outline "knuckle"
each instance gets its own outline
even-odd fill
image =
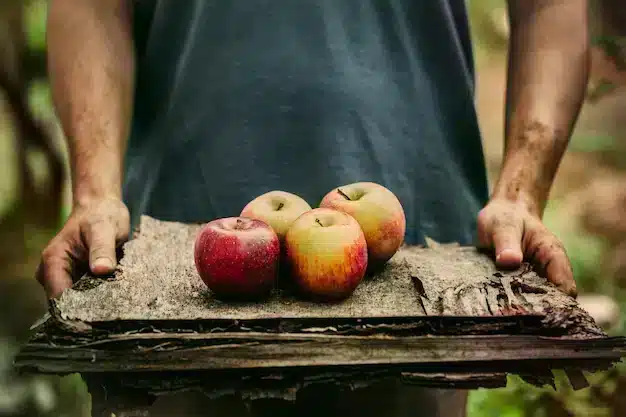
[[[494,231],[500,229],[502,225],[502,220],[501,216],[498,216],[492,215],[490,219],[490,225],[493,230],[494,228]]]
[[[114,251],[114,240],[109,241],[101,237],[100,238],[92,240],[89,252],[91,256],[96,256],[96,257],[104,255],[108,255]]]
[[[94,213],[94,214],[87,216],[84,221],[86,226],[90,228],[91,229],[96,229],[100,228],[105,227],[110,224],[110,219],[108,219],[104,216],[100,214]]]
[[[545,262],[546,258],[549,253],[550,242],[547,240],[545,236],[540,236],[533,233],[532,239],[528,245],[527,254],[530,259],[541,262]]]
[[[129,211],[125,205],[119,202],[119,206],[104,209],[100,211],[92,213],[86,220],[87,226],[93,229],[98,228],[104,228],[117,231],[124,231],[124,229],[128,229],[130,225],[130,215]]]
[[[104,247],[98,247],[93,249],[90,253],[91,257],[95,259],[103,257],[109,257],[111,256],[110,252],[111,251]]]
[[[92,244],[89,252],[91,256],[97,256],[105,254],[109,252],[111,250],[107,247],[107,243],[102,241],[92,242]]]
[[[89,252],[91,254],[108,254],[114,250],[115,240],[113,235],[103,234],[94,237],[91,242]]]
[[[550,241],[545,239],[543,239],[538,244],[536,253],[538,258],[543,259],[545,258],[553,252],[553,246],[552,246]]]
[[[93,215],[86,218],[82,228],[84,234],[90,246],[101,244],[107,241],[109,236],[114,235],[117,228],[115,224],[109,216],[97,215]]]
[[[55,242],[51,242],[48,246],[45,247],[41,253],[41,259],[43,264],[46,265],[53,261],[59,256],[59,244]]]
[[[487,207],[483,207],[478,213],[477,217],[479,221],[484,221],[489,215],[489,208]]]
[[[129,210],[128,209],[126,205],[121,202],[120,202],[117,208],[117,213],[120,218],[129,218],[130,216]]]
[[[41,259],[42,263],[46,263],[50,260],[53,255],[53,251],[54,251],[53,247],[49,246],[47,246],[41,253]]]
[[[522,230],[522,226],[520,222],[517,221],[517,219],[510,217],[503,217],[497,219],[494,223],[494,232],[503,235],[507,235],[516,234]]]

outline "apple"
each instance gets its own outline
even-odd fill
[[[406,226],[406,220],[404,211],[400,202],[393,192],[381,185],[371,182],[359,182],[346,185],[335,189],[324,196],[321,202],[320,207],[338,210],[346,213],[354,217],[362,228],[367,243],[370,267],[383,265],[395,254],[402,245],[404,241]]]
[[[289,227],[297,218],[305,212],[311,210],[311,206],[302,198],[292,193],[281,191],[271,191],[257,197],[248,203],[241,212],[240,216],[261,220],[268,224],[276,233],[282,242]]]
[[[195,265],[200,277],[217,298],[226,299],[253,300],[267,296],[274,286],[279,265],[280,245],[277,235],[269,225],[259,220],[240,217],[228,217],[214,220],[204,225],[199,231],[195,241],[194,250]]]
[[[281,244],[281,258],[279,265],[286,264],[285,258],[284,239],[286,233],[290,225],[302,214],[307,211],[311,210],[311,206],[302,198],[295,194],[283,191],[271,191],[257,197],[246,205],[239,216],[257,219],[266,222],[276,233]],[[279,267],[277,286],[284,289],[291,289],[292,283],[286,268]]]
[[[288,230],[285,239],[286,257],[293,282],[301,293],[321,301],[332,301],[344,299],[351,295],[363,278],[367,269],[368,257],[366,242],[363,232],[357,221],[348,214],[335,210],[323,208],[316,208],[305,213],[296,219]]]

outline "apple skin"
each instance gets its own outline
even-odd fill
[[[300,293],[318,301],[339,301],[350,296],[364,277],[368,263],[368,253],[364,235],[357,221],[348,214],[335,210],[323,208],[315,208],[301,215],[290,227],[285,237],[286,257],[293,282]]]
[[[298,217],[307,211],[311,210],[311,206],[302,198],[294,194],[283,191],[271,191],[257,197],[246,205],[239,216],[261,220],[268,224],[275,231],[282,243],[289,227]]]
[[[346,213],[354,217],[362,228],[368,247],[370,268],[383,266],[398,250],[403,245],[406,228],[406,219],[403,207],[397,197],[390,190],[383,186],[372,182],[358,182],[339,187],[325,195],[321,202],[320,207],[338,210]]]
[[[239,300],[256,300],[266,297],[273,288],[276,280],[279,263],[280,247],[279,239],[271,227],[261,220],[237,217],[229,217],[214,220],[204,225],[198,233],[194,247],[194,257],[196,268],[202,280],[218,299]]]
[[[243,209],[240,216],[256,219],[266,222],[276,233],[281,244],[281,258],[279,264],[279,269],[276,287],[292,291],[293,283],[290,278],[288,268],[284,267],[287,264],[284,244],[284,240],[287,230],[296,219],[304,213],[312,209],[307,201],[295,194],[283,191],[270,191],[259,196],[248,203]]]

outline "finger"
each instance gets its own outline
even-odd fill
[[[483,248],[491,248],[493,244],[491,237],[492,236],[490,232],[492,223],[491,219],[487,210],[484,209],[479,212],[477,219],[477,230],[479,245]]]
[[[577,297],[577,290],[571,265],[569,261],[565,255],[561,256],[555,256],[546,269],[546,276],[548,280],[555,284],[557,288],[566,294],[575,298]]]
[[[89,250],[89,263],[91,272],[95,275],[103,275],[110,274],[114,269],[117,262],[116,249],[116,228],[109,221],[93,221],[86,228],[85,237],[86,243]]]
[[[505,268],[515,268],[519,267],[523,259],[523,254],[521,244],[523,232],[523,225],[522,221],[506,220],[500,220],[494,222],[492,230],[492,237],[496,255],[496,262],[497,266]]]
[[[52,247],[52,249],[46,249],[42,255],[42,259],[36,272],[36,277],[38,281],[44,288],[49,298],[57,298],[65,290],[72,286],[72,281],[70,271],[71,265],[69,257],[64,249],[57,247]]]
[[[577,291],[572,268],[564,247],[556,237],[547,232],[545,232],[534,238],[534,246],[530,249],[532,256],[532,261],[536,266],[537,270],[562,291],[570,296],[577,297]]]

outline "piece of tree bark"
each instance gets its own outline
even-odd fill
[[[316,323],[341,326],[342,321],[397,319],[412,322],[412,326],[422,326],[430,321],[438,322],[447,317],[463,317],[481,320],[503,317],[502,322],[511,322],[511,317],[540,318],[545,322],[540,327],[556,332],[591,336],[604,334],[587,313],[578,307],[576,301],[560,292],[526,264],[516,271],[499,271],[489,256],[473,248],[454,245],[439,245],[435,247],[403,247],[380,273],[365,278],[351,297],[340,303],[324,304],[305,301],[279,290],[267,301],[259,303],[229,303],[218,301],[198,277],[193,260],[193,245],[200,226],[160,221],[144,216],[139,224],[140,232],[123,247],[124,255],[114,275],[108,279],[86,276],[53,303],[54,313],[67,324],[77,323],[91,331],[102,327],[123,326],[127,323],[148,322],[158,326],[172,324],[194,326],[201,322],[243,327],[256,324],[261,327],[312,325]]]
[[[429,248],[403,247],[381,272],[364,280],[351,298],[339,303],[321,304],[303,301],[284,291],[276,291],[266,303],[227,303],[216,300],[197,275],[193,262],[193,244],[200,226],[160,221],[143,216],[138,233],[124,247],[124,255],[114,276],[108,278],[84,277],[57,300],[51,302],[49,315],[36,326],[36,333],[15,362],[20,370],[62,374],[76,372],[100,378],[107,384],[157,394],[195,387],[216,396],[235,391],[255,395],[284,398],[305,385],[319,383],[352,384],[384,378],[400,378],[405,382],[432,387],[465,388],[503,385],[506,373],[515,373],[536,384],[550,383],[552,368],[568,369],[574,377],[581,370],[605,369],[626,354],[624,338],[609,338],[573,298],[567,297],[526,265],[515,271],[497,271],[491,257],[472,248],[432,243]]]

